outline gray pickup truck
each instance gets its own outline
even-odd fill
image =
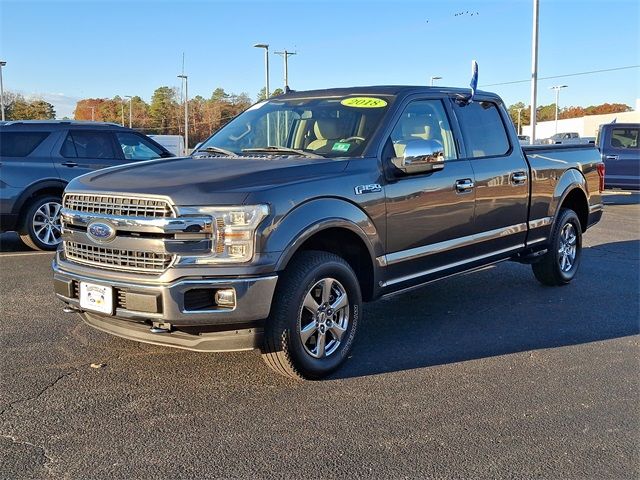
[[[583,233],[601,218],[604,171],[600,156],[594,146],[521,146],[500,97],[479,91],[472,100],[468,90],[432,87],[378,86],[287,93],[252,106],[204,142],[191,157],[155,160],[105,169],[74,179],[64,192],[62,216],[63,240],[53,263],[55,294],[92,327],[133,340],[199,351],[223,351],[261,348],[266,363],[275,371],[296,378],[322,378],[338,368],[348,356],[363,316],[362,303],[508,259],[532,265],[535,277],[545,285],[565,285],[574,278],[580,262]]]

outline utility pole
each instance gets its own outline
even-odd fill
[[[434,86],[434,82],[435,80],[439,80],[443,78],[444,77],[438,76],[431,76],[430,79],[430,86]]]
[[[284,51],[276,52],[274,52],[274,53],[283,57],[284,61],[284,82],[285,92],[286,92],[288,85],[289,87],[288,76],[288,57],[297,54],[297,52],[290,52],[285,49]]]
[[[129,128],[132,128],[132,96],[128,95],[125,95],[124,98],[128,98],[129,100]]]
[[[2,67],[6,66],[7,61],[0,61],[0,100],[1,120],[5,122],[5,114],[4,93],[2,75]]]
[[[537,100],[538,52],[539,8],[539,0],[533,0],[533,21],[532,44],[532,63],[531,86],[531,108],[530,121],[531,129],[530,144],[534,144],[536,136],[536,123],[537,115],[536,117],[537,109],[536,100]]]
[[[187,156],[188,154],[189,145],[188,126],[188,76],[183,74],[176,77],[184,79],[185,91],[184,107],[185,113],[185,142],[184,155]]]
[[[559,86],[554,86],[550,87],[550,89],[555,90],[555,134],[559,133],[558,132],[558,125],[559,103],[559,93],[562,88],[566,88],[569,86],[567,85],[557,85]]]

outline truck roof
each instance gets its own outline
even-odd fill
[[[456,94],[465,95],[469,95],[471,89],[467,88],[461,88],[433,86],[388,85],[380,85],[378,86],[362,86],[346,87],[301,91],[292,91],[273,98],[302,98],[318,96],[328,96],[363,95],[385,95],[404,96],[416,93],[438,93],[444,95]],[[475,94],[479,95],[499,98],[495,93],[488,92],[477,90]]]

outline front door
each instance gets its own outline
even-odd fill
[[[473,171],[469,160],[459,158],[445,107],[441,99],[414,100],[407,105],[389,137],[394,151],[390,154],[399,157],[403,156],[405,147],[411,140],[433,140],[442,146],[445,162],[442,170],[419,174],[404,174],[398,171],[392,172],[395,178],[386,185],[387,225],[387,254],[385,258],[387,269],[385,287],[402,288],[406,284],[417,283],[430,274],[443,270],[467,257],[465,238],[472,234],[475,200]]]

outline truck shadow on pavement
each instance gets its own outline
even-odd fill
[[[536,281],[529,266],[512,263],[503,263],[486,270],[445,280],[408,293],[367,305],[350,360],[332,378],[344,378],[364,376],[446,364],[534,350],[574,345],[634,335],[640,332],[638,295],[640,279],[638,272],[640,241],[634,240],[599,245],[583,250],[581,270],[571,284],[563,287],[544,287]]]

